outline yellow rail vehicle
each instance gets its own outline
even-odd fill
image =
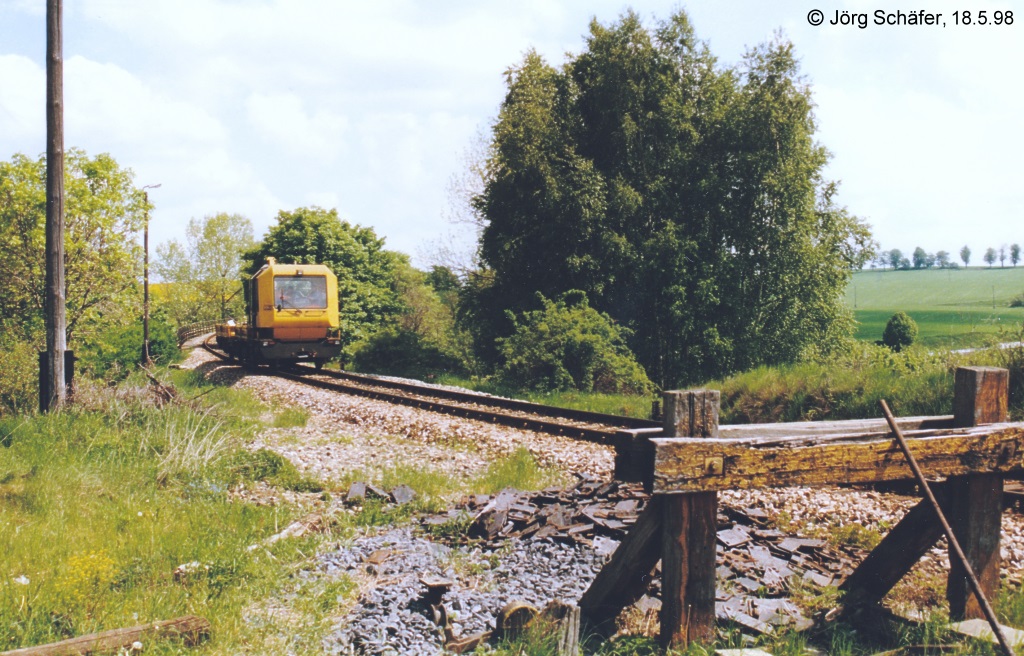
[[[312,362],[319,368],[328,360],[338,355],[341,350],[339,323],[337,278],[327,266],[308,264],[279,264],[271,257],[267,263],[246,282],[247,323],[239,325],[229,321],[216,327],[216,343],[225,352],[251,366],[289,364],[299,362]]]

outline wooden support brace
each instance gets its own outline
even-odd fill
[[[663,515],[662,508],[664,497],[651,497],[650,502],[617,548],[609,562],[598,573],[591,585],[580,599],[579,606],[589,630],[609,634],[614,631],[613,621],[625,607],[633,603],[643,595],[651,580],[650,576],[660,556],[662,530],[661,526]]]
[[[949,522],[988,599],[994,599],[998,591],[999,581],[1003,475],[997,474],[972,474],[954,478],[949,481],[950,505]],[[963,367],[955,371],[954,421],[957,426],[964,427],[1006,422],[1008,415],[1009,370],[989,367]],[[951,554],[951,564],[947,587],[947,597],[950,607],[950,617],[956,620],[985,617],[971,590],[963,569]]]
[[[840,587],[846,594],[846,605],[851,606],[878,603],[942,536],[943,530],[931,504],[926,500],[914,506],[904,517],[883,539]],[[949,514],[949,496],[945,485],[935,485],[933,491],[944,513]]]

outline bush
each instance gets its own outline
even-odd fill
[[[85,341],[79,355],[82,369],[95,376],[116,380],[121,380],[129,373],[134,370],[141,357],[143,338],[143,327],[141,321],[127,326],[113,326]],[[183,357],[178,347],[176,333],[172,326],[160,315],[149,318],[150,357],[154,362],[164,365],[178,361]]]
[[[901,351],[904,347],[909,346],[915,341],[918,333],[918,326],[909,315],[901,311],[893,315],[889,320],[884,330],[882,341],[884,345],[897,352]]]
[[[17,341],[5,346],[0,346],[0,362],[4,362],[0,369],[0,416],[7,414],[19,414],[29,412],[38,406],[38,374],[39,370],[37,350],[28,342]]]
[[[1023,293],[1010,300],[1009,307],[1013,308],[1018,307],[1024,307],[1024,293]]]
[[[356,370],[371,373],[420,378],[431,378],[439,374],[465,375],[469,369],[461,358],[435,345],[417,333],[396,328],[391,328],[377,333],[357,347],[353,356],[352,363]]]
[[[513,319],[515,330],[511,336],[498,341],[499,351],[504,361],[498,372],[499,382],[513,387],[546,391],[575,389],[588,392],[647,394],[654,386],[624,342],[629,331],[614,324],[610,317],[590,307],[584,292],[567,292],[556,303],[538,294],[542,308]]]

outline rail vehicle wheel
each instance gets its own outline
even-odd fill
[[[314,366],[317,371],[318,371],[322,370],[325,364],[325,360],[323,359],[315,359],[314,362]]]

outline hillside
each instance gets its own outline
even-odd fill
[[[901,310],[906,312],[919,324],[919,341],[928,346],[956,348],[979,345],[1002,330],[1009,331],[1019,328],[1024,320],[1024,308],[1009,308],[1010,299],[1024,293],[1024,268],[971,268],[958,270],[864,271],[854,273],[845,297],[858,322],[857,339],[872,341],[880,339],[886,323],[893,313]]]

